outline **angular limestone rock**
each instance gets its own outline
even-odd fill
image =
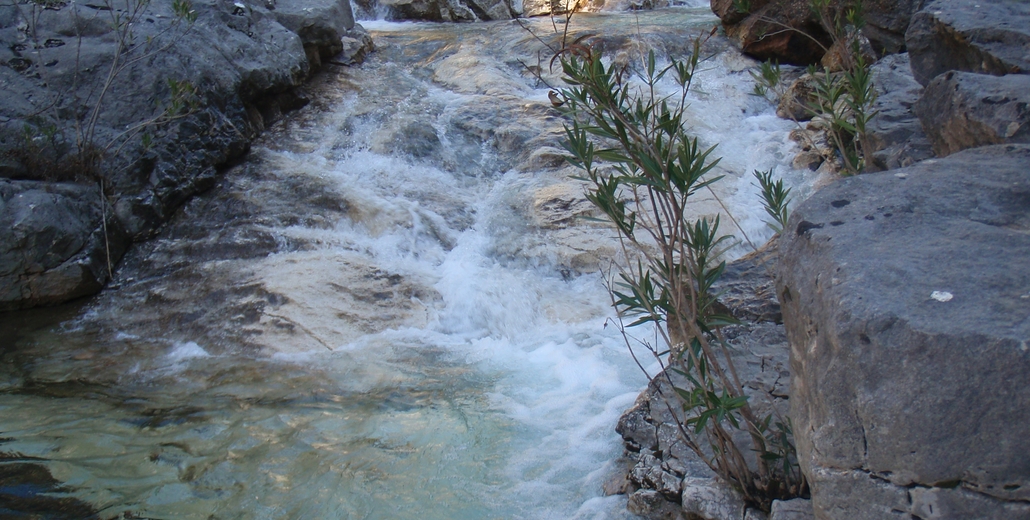
[[[1030,143],[1030,75],[1010,75],[999,77],[972,73],[951,71],[936,77],[926,88],[923,94],[913,108],[918,115],[937,155],[944,156],[969,148],[994,144],[1011,143]]]
[[[800,498],[784,501],[780,500],[776,500],[772,502],[769,520],[813,520],[814,516],[812,505],[810,500]]]
[[[875,152],[871,161],[877,170],[897,169],[933,157],[933,151],[913,108],[924,88],[913,79],[908,53],[885,56],[872,66],[873,80],[878,95],[873,108],[876,114],[868,126],[868,132]]]
[[[999,75],[1030,72],[1030,54],[1026,51],[1030,43],[1030,3],[1005,0],[937,0],[928,3],[922,10],[913,16],[905,38],[912,61],[912,68],[916,81],[926,86],[933,78],[949,70],[956,70]]]
[[[1030,253],[1030,145],[1001,145],[974,149],[891,172],[851,177],[820,191],[796,209],[781,243],[778,289],[791,348],[791,412],[800,462],[810,479],[816,518],[879,519],[920,515],[916,490],[923,488],[948,501],[952,514],[938,518],[970,518],[958,512],[980,508],[984,517],[1028,518],[1030,509],[1030,397]]]
[[[56,303],[91,294],[99,290],[108,279],[108,251],[113,265],[120,258],[126,243],[125,237],[112,217],[111,208],[100,195],[98,188],[67,183],[54,184],[32,181],[13,181],[0,178],[0,311]],[[107,217],[107,228],[105,233],[102,208]]]
[[[747,508],[741,496],[724,483],[718,480],[709,478],[686,478],[683,482],[682,502],[683,510],[688,514],[688,518],[700,518],[704,520],[726,520],[744,518],[745,512]]]

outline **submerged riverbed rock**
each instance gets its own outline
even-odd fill
[[[912,68],[916,81],[927,86],[933,78],[949,70],[964,71],[997,75],[1016,73],[1030,73],[1030,55],[1026,51],[1030,43],[1030,4],[1018,1],[998,0],[936,0],[926,4],[923,10],[914,15],[905,37],[912,60]]]
[[[356,36],[344,61],[360,57],[367,45],[353,19],[349,2],[342,0],[307,0],[277,7],[274,2],[196,0],[192,5],[197,20],[191,27],[174,13],[168,3],[152,3],[133,29],[136,43],[153,42],[152,46],[123,51],[129,63],[105,84],[116,49],[117,26],[95,5],[57,3],[44,9],[30,2],[0,7],[0,71],[5,93],[0,102],[0,172],[18,182],[26,180],[64,183],[41,188],[64,196],[49,213],[37,205],[32,221],[15,214],[16,205],[4,204],[0,217],[28,227],[18,233],[44,233],[48,229],[76,229],[77,241],[93,245],[99,217],[77,207],[105,206],[104,215],[113,215],[104,245],[114,263],[130,239],[148,238],[187,198],[213,185],[220,168],[245,152],[254,137],[282,113],[302,106],[308,101],[294,90],[323,61],[345,50],[343,36]],[[77,254],[93,260],[79,261],[58,249],[64,242],[22,241],[0,253],[7,275],[22,285],[4,285],[6,306],[23,307],[58,302],[99,291],[108,276],[95,268],[97,251],[86,249]],[[173,109],[173,93],[179,85],[192,85],[197,91],[190,108]],[[103,156],[97,171],[85,171],[76,157],[77,151],[87,148]],[[33,263],[27,259],[58,256],[73,263],[56,265]],[[46,280],[80,278],[82,283],[42,283]],[[102,183],[106,196],[70,194],[97,190]],[[97,123],[93,132],[83,123],[95,115]],[[165,124],[147,122],[163,116]],[[105,251],[103,271],[108,271]],[[25,288],[30,278],[35,288]]]
[[[83,518],[98,518],[96,509],[85,501],[67,495],[72,489],[56,480],[49,469],[32,457],[25,457],[17,453],[0,452],[0,513],[6,518],[44,518],[52,520],[69,520]]]
[[[780,247],[781,261],[777,284],[791,348],[791,412],[801,466],[810,480],[816,517],[828,519],[943,518],[1030,518],[1030,412],[1024,404],[1030,401],[1030,344],[1030,208],[1030,145],[1000,145],[969,150],[895,171],[849,178],[821,190],[795,210]]]
[[[514,17],[514,12],[509,0],[356,0],[355,4],[361,15],[373,18],[382,16],[389,20],[414,20],[444,22],[466,22],[510,19]]]

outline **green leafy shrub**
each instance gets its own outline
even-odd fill
[[[810,67],[809,72],[816,79],[814,93],[815,100],[809,109],[814,115],[827,117],[827,132],[831,143],[837,151],[846,174],[854,174],[862,172],[873,152],[868,131],[868,123],[879,113],[872,109],[877,97],[869,65],[858,48],[856,43],[851,54],[851,67],[839,73],[831,73],[827,68],[820,74],[814,67]]]
[[[828,49],[819,39],[795,27],[790,27],[769,19],[762,19],[768,23],[781,25],[786,30],[798,32],[820,45],[826,53],[837,52],[841,72],[831,72],[828,67],[818,68],[813,64],[807,71],[815,79],[814,98],[808,109],[815,116],[825,116],[827,135],[845,174],[855,174],[866,170],[873,151],[867,125],[878,114],[873,108],[877,95],[870,68],[872,64],[863,51],[861,44],[861,29],[864,23],[860,1],[836,2],[832,0],[810,0],[810,7],[820,25],[832,39],[833,43]],[[755,81],[753,94],[776,101],[787,91],[781,80],[781,72],[777,64],[766,62],[760,65],[757,71],[751,70],[750,74]]]
[[[665,398],[671,412],[680,420],[678,426],[683,442],[716,473],[741,491],[747,501],[767,511],[772,500],[804,494],[807,486],[797,464],[788,421],[756,416],[732,363],[720,328],[737,322],[732,316],[720,313],[712,288],[726,267],[719,257],[729,237],[719,234],[720,218],[691,219],[687,216],[692,197],[721,179],[710,174],[719,160],[713,157],[714,147],[704,148],[684,131],[686,98],[697,69],[702,41],[698,38],[690,58],[660,68],[653,52],[648,54],[637,76],[614,64],[606,65],[600,52],[578,42],[559,53],[566,88],[560,90],[560,108],[571,122],[565,126],[568,160],[583,171],[581,179],[589,183],[587,196],[616,230],[628,261],[608,284],[627,345],[642,344],[664,367],[660,374],[674,389],[674,395]],[[781,184],[770,187],[777,221],[785,217],[787,192]],[[632,340],[626,329],[651,323],[656,328],[656,342]],[[665,98],[659,95],[659,82],[668,77],[679,86],[679,93]]]
[[[753,94],[759,97],[764,97],[768,98],[771,94],[774,101],[778,99],[783,95],[785,87],[782,81],[782,72],[777,61],[767,61],[761,63],[757,72],[749,69],[749,73],[755,82]]]

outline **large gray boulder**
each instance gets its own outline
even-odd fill
[[[934,78],[927,87],[914,108],[938,156],[944,156],[969,148],[993,144],[1012,143],[1030,143],[1030,75],[993,76],[963,72],[950,71]]]
[[[882,54],[890,54],[902,52],[906,49],[905,36],[913,16],[922,8],[927,0],[862,0],[862,12],[865,23],[862,29],[863,33],[877,51]]]
[[[0,180],[0,311],[35,305],[61,302],[71,298],[95,293],[104,285],[109,275],[108,267],[121,257],[125,242],[119,225],[112,217],[111,209],[97,187],[91,187],[74,184]]]
[[[308,0],[304,2],[284,2],[276,4],[266,4],[266,6],[274,6],[272,13],[277,21],[284,27],[298,36],[301,40],[310,61],[314,61],[314,56],[318,56],[318,62],[328,60],[343,51],[342,40],[355,25],[354,17],[348,0]]]
[[[781,243],[778,286],[791,353],[791,413],[800,463],[809,480],[817,519],[1011,519],[1030,517],[1030,322],[1030,145],[1000,145],[969,150],[941,159],[931,159],[900,170],[849,178],[819,191],[795,210]]]
[[[110,75],[119,37],[113,21],[115,13],[100,3],[53,3],[44,8],[37,2],[21,0],[0,7],[0,68],[4,96],[0,98],[0,174],[12,179],[80,183],[96,192],[101,184],[120,233],[107,236],[108,247],[119,251],[131,240],[146,238],[190,196],[213,185],[219,167],[244,153],[252,140],[272,119],[307,102],[294,91],[327,56],[345,64],[354,57],[333,57],[346,47],[359,57],[368,45],[367,36],[354,23],[348,0],[303,0],[277,6],[275,1],[194,0],[195,22],[190,28],[172,12],[171,2],[152,2],[131,31],[137,47],[123,50],[124,63]],[[25,259],[50,255],[45,241],[20,241],[30,251],[13,248],[0,251],[0,263],[23,259],[10,276],[39,278]],[[17,306],[51,303],[96,291],[107,274],[89,282],[59,298],[55,292],[25,291],[11,286],[6,294],[24,294],[27,299]],[[81,219],[78,223],[34,221],[41,226],[72,226],[77,236],[95,228],[96,218],[80,210],[67,213],[43,213],[59,219]],[[171,105],[173,82],[187,82],[197,88],[194,108],[164,113]],[[96,169],[82,168],[81,150],[95,152],[102,158]],[[9,203],[0,209],[0,220],[19,219]],[[146,123],[164,115],[173,116],[163,124]],[[63,200],[76,200],[87,196],[67,194]],[[95,194],[87,198],[99,206],[100,195]],[[86,123],[95,116],[94,130]]]
[[[913,17],[905,37],[910,55],[915,79],[923,85],[928,85],[933,78],[949,70],[965,71],[997,75],[1030,72],[1030,10],[1030,3],[1010,0],[936,0],[929,3]]]

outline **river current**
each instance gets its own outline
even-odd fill
[[[601,273],[617,250],[607,227],[582,218],[592,213],[573,169],[561,160],[561,118],[547,100],[548,85],[561,85],[543,42],[554,43],[563,27],[544,18],[523,22],[456,24],[366,22],[378,48],[361,67],[328,67],[307,88],[312,103],[268,129],[242,163],[230,169],[213,190],[190,201],[156,238],[136,246],[118,266],[112,286],[85,302],[0,316],[0,465],[41,464],[70,496],[110,517],[171,518],[523,519],[628,519],[624,496],[603,497],[602,484],[614,471],[623,446],[613,427],[646,383],[614,327]],[[769,237],[750,171],[771,168],[802,192],[812,175],[791,169],[790,123],[777,118],[769,101],[751,96],[750,61],[715,37],[690,98],[691,131],[722,156],[717,192],[754,243]],[[638,64],[641,49],[654,48],[661,58],[686,55],[693,37],[718,23],[707,8],[680,7],[650,12],[581,14],[572,19],[569,35],[600,34],[609,56]],[[710,194],[700,197],[696,214],[715,214],[721,209]],[[32,486],[0,492],[31,495]]]

